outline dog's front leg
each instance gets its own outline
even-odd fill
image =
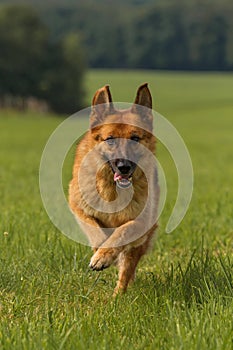
[[[109,236],[106,230],[104,230],[100,227],[98,222],[92,217],[86,214],[83,210],[79,208],[73,207],[72,210],[74,214],[79,225],[84,232],[87,237],[91,247],[95,249],[99,247],[103,244],[103,242],[107,240]]]
[[[93,270],[101,270],[110,266],[117,258],[119,254],[124,249],[126,245],[134,246],[135,247],[142,244],[146,238],[140,236],[143,231],[143,223],[139,221],[131,221],[115,229],[111,236],[98,248],[96,252],[91,259],[90,266]]]

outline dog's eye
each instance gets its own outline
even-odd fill
[[[140,140],[139,136],[134,135],[134,136],[131,137],[131,141],[132,140],[136,142],[139,142]]]
[[[109,137],[104,141],[107,142],[108,146],[109,144],[110,146],[115,144],[116,140],[111,136]]]

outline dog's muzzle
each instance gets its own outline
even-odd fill
[[[132,176],[134,171],[136,167],[135,163],[129,160],[125,159],[114,159],[116,160],[112,160],[109,162],[113,171],[114,175],[114,180],[119,188],[124,189],[129,188],[132,184]]]

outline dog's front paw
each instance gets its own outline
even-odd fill
[[[118,249],[114,248],[109,248],[111,249],[105,248],[99,248],[96,252],[92,257],[90,262],[89,267],[93,270],[99,271],[109,267],[116,259],[118,255]]]

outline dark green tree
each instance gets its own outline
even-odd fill
[[[133,24],[131,41],[129,45],[129,62],[134,66],[141,68],[153,68],[162,69],[166,68],[171,69],[181,69],[185,68],[187,60],[187,54],[186,35],[183,21],[179,9],[173,8],[164,8],[156,7],[138,17]]]
[[[64,38],[60,39],[55,42],[51,40],[49,31],[47,27],[41,20],[37,12],[30,7],[18,5],[0,6],[0,96],[6,96],[19,97],[25,99],[31,96],[45,100],[51,108],[57,112],[66,113],[70,113],[75,111],[83,106],[84,96],[83,86],[84,64],[84,58],[79,39],[77,34],[67,34]]]
[[[204,34],[202,37],[206,40],[202,40],[200,47],[200,62],[199,64],[202,69],[210,69],[219,70],[226,68],[226,55],[227,33],[227,25],[225,20],[222,16],[218,15],[213,15],[207,19],[204,23],[203,28]]]
[[[41,97],[48,100],[53,110],[62,113],[72,113],[83,107],[83,104],[85,92],[83,88],[83,81],[85,69],[85,65],[83,51],[81,48],[79,37],[75,32],[67,35],[59,42],[50,45],[42,76],[40,83],[40,89]]]
[[[41,68],[44,52],[46,52],[46,48],[48,40],[48,31],[44,24],[43,24],[34,10],[26,6],[10,5],[12,6],[4,6],[0,8],[0,86],[1,93],[17,95],[24,97],[37,94],[38,82],[41,72]]]

